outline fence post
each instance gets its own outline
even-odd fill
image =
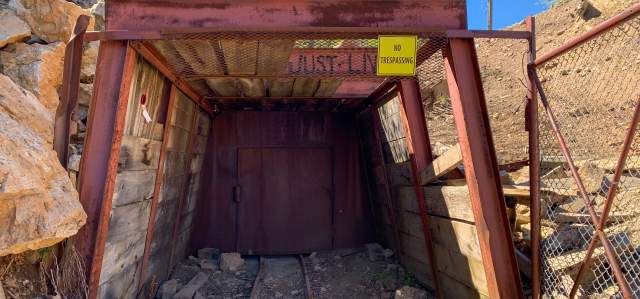
[[[456,126],[462,153],[466,179],[469,191],[490,298],[523,298],[521,283],[501,185],[489,121],[473,39],[451,38],[445,54],[445,68]]]
[[[526,126],[528,132],[529,150],[530,186],[530,204],[531,209],[530,218],[531,231],[532,287],[532,298],[536,299],[540,298],[541,293],[541,280],[540,229],[540,189],[539,182],[540,176],[538,128],[538,117],[536,88],[532,78],[528,76],[527,85],[527,95]],[[531,36],[529,40],[529,63],[533,63],[536,58],[535,27],[535,17],[529,16],[526,20],[527,30],[531,32]]]

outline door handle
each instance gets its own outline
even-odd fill
[[[239,203],[241,202],[241,186],[239,185],[237,185],[233,187],[233,200],[234,202]]]

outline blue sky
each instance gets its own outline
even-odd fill
[[[512,25],[522,20],[527,16],[536,14],[544,10],[548,7],[548,0],[493,0],[493,29],[501,29],[506,26]],[[469,29],[487,29],[487,0],[467,0],[468,25]]]

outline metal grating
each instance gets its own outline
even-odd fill
[[[208,32],[204,33],[188,33],[162,40],[154,40],[146,42],[160,54],[172,70],[205,97],[212,99],[219,105],[227,105],[225,99],[244,99],[243,107],[253,109],[263,104],[259,101],[252,101],[252,98],[310,98],[325,99],[328,101],[315,103],[291,101],[301,110],[317,108],[328,110],[334,109],[338,106],[350,106],[344,100],[366,97],[385,81],[399,80],[404,77],[382,77],[376,75],[378,35],[394,33],[364,32],[283,32],[279,33],[243,32]],[[418,36],[417,67],[415,76],[423,89],[442,81],[442,58],[441,49],[448,43],[443,33],[431,33],[405,34]]]

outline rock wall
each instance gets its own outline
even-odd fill
[[[85,224],[86,215],[78,199],[78,195],[74,185],[75,177],[70,178],[69,174],[60,164],[52,147],[54,114],[58,105],[62,78],[65,44],[70,37],[78,15],[91,15],[90,9],[85,9],[73,3],[62,0],[12,0],[8,2],[0,2],[0,81],[0,257],[51,246],[75,234]],[[83,138],[83,130],[90,99],[98,47],[97,43],[87,44],[85,58],[82,69],[82,86],[79,100],[83,108],[76,119],[76,133],[72,139],[77,143],[72,149],[74,163],[77,169]],[[93,30],[95,21],[93,17],[88,30]]]

